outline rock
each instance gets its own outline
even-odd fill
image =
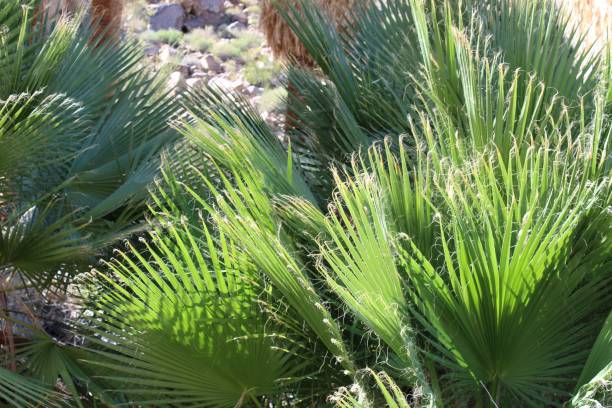
[[[160,48],[160,47],[154,44],[149,44],[144,48],[144,52],[146,57],[152,57],[158,54],[159,54]]]
[[[172,61],[173,57],[175,57],[178,51],[174,48],[166,44],[164,44],[161,48],[161,49],[159,53],[159,58],[160,62],[164,64]]]
[[[200,18],[204,25],[217,25],[223,21],[225,17],[225,4],[223,0],[181,0],[181,4],[186,12],[192,14],[196,17]]]
[[[187,86],[188,87],[192,88],[202,84],[203,79],[201,78],[189,78],[185,81]]]
[[[229,39],[235,38],[235,37],[228,28],[228,24],[222,24],[218,26],[217,30],[217,34],[220,38]]]
[[[263,93],[263,88],[258,87],[254,85],[248,85],[245,90],[245,93],[250,96],[252,97],[259,96]]]
[[[207,81],[210,79],[210,75],[208,73],[200,71],[196,71],[192,73],[191,77],[193,78],[197,78],[202,79]]]
[[[226,29],[231,32],[240,31],[244,30],[248,27],[246,25],[238,21],[234,21],[228,25]]]
[[[175,71],[169,75],[167,85],[169,89],[179,89],[184,88],[186,83],[185,82],[184,78],[181,72],[177,71]]]
[[[180,65],[189,67],[190,71],[192,72],[202,68],[203,64],[200,59],[201,55],[195,53],[193,54],[189,54],[183,57],[183,58]]]
[[[189,77],[192,71],[191,70],[189,66],[183,65],[179,65],[177,68],[178,72],[180,72],[183,77]]]
[[[242,24],[245,26],[247,26],[249,22],[249,18],[247,14],[242,12],[240,13],[238,13],[233,16],[234,21]]]
[[[208,86],[220,88],[221,90],[232,91],[243,91],[243,84],[241,80],[231,80],[227,78],[219,77],[214,77],[208,82]]]
[[[215,56],[211,54],[206,54],[201,60],[201,61],[203,68],[216,74],[224,72],[224,68],[220,62]]]
[[[225,5],[223,0],[192,0],[193,4],[193,8],[192,9],[194,14],[198,16],[205,14],[207,12],[215,14],[221,14],[225,12]]]
[[[172,29],[181,30],[183,26],[185,15],[183,8],[180,4],[171,3],[169,4],[162,4],[154,7],[155,11],[149,22],[151,30],[155,31],[167,29]]]
[[[193,16],[186,19],[183,26],[185,30],[190,31],[194,30],[195,29],[204,27],[206,24],[206,22],[204,18],[200,16]]]

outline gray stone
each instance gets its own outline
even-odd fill
[[[162,4],[154,7],[155,11],[153,15],[150,19],[150,26],[151,30],[155,31],[167,29],[172,29],[181,30],[183,26],[185,15],[184,10],[180,4],[169,3],[171,4]]]
[[[186,19],[184,23],[184,27],[187,31],[191,31],[200,28],[204,27],[206,24],[206,22],[204,18],[199,16],[194,16]]]
[[[159,59],[161,63],[167,63],[171,62],[178,52],[176,49],[166,44],[164,44],[161,48],[160,52],[159,53]]]
[[[223,0],[181,0],[181,4],[186,12],[200,19],[189,24],[204,23],[201,25],[219,25],[225,18],[225,5]]]
[[[198,16],[207,13],[205,12],[216,14],[220,14],[224,13],[225,9],[225,5],[223,0],[192,0],[193,4],[192,9],[194,14]]]
[[[149,44],[144,48],[144,52],[147,57],[152,57],[158,54],[160,49],[160,47],[154,44]]]
[[[218,59],[213,55],[211,54],[206,54],[201,60],[201,61],[203,68],[214,73],[221,73],[225,70],[224,69],[222,65]]]
[[[179,65],[177,68],[178,72],[180,72],[183,77],[188,77],[190,76],[191,70],[189,66],[185,65]]]
[[[234,21],[227,26],[227,30],[231,32],[232,34],[237,31],[241,31],[246,29],[247,27],[246,25],[238,21]]]
[[[227,78],[219,77],[213,77],[208,83],[209,86],[216,88],[220,88],[221,90],[232,91],[243,91],[243,85],[242,81],[238,80],[231,80]]]
[[[208,73],[200,71],[196,71],[192,73],[191,77],[194,78],[198,78],[207,80],[210,79],[210,75]]]
[[[167,85],[169,89],[179,89],[184,88],[185,84],[186,84],[183,76],[181,72],[177,71],[175,72],[174,72],[169,75]]]
[[[243,12],[236,14],[233,17],[234,21],[237,22],[241,23],[246,26],[249,22],[249,19],[247,14]]]
[[[193,54],[187,54],[189,55],[184,56],[182,60],[181,61],[181,65],[188,66],[190,70],[190,71],[194,71],[203,67],[203,63],[200,59],[201,55]]]
[[[190,78],[185,81],[187,86],[188,87],[192,88],[202,84],[202,78]]]

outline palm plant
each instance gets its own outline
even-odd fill
[[[276,138],[245,100],[219,89],[194,90],[182,100],[188,116],[176,126],[188,141],[168,159],[158,188],[153,191],[149,222],[154,230],[138,249],[135,242],[93,273],[83,305],[92,315],[73,326],[87,335],[88,342],[75,359],[82,371],[73,378],[93,384],[90,390],[109,405],[208,407],[271,406],[407,407],[412,406],[583,406],[594,398],[609,402],[611,293],[610,236],[610,51],[594,53],[550,0],[453,3],[391,0],[354,11],[355,33],[339,33],[320,11],[303,1],[299,8],[278,9],[325,75],[324,79],[294,68],[290,74],[299,93],[297,129],[283,142]]]
[[[473,4],[457,10],[447,3],[438,8],[415,2],[392,1],[356,12],[356,35],[339,34],[325,22],[325,15],[304,3],[299,10],[280,11],[328,77],[323,81],[304,71],[292,71],[302,100],[300,129],[284,144],[276,139],[245,101],[214,89],[195,91],[185,100],[191,119],[179,127],[192,144],[172,163],[155,219],[171,220],[152,237],[151,259],[130,250],[113,266],[121,280],[96,307],[104,311],[95,338],[108,337],[112,345],[98,341],[103,360],[94,362],[116,373],[108,377],[133,403],[154,405],[255,406],[271,403],[323,404],[322,396],[342,387],[332,400],[339,406],[478,406],[557,405],[570,400],[580,387],[607,375],[609,340],[605,323],[612,301],[606,289],[610,282],[610,250],[609,107],[606,59],[591,55],[576,31],[567,31],[568,20],[548,2]],[[194,319],[191,309],[206,308],[214,316],[228,291],[217,286],[239,275],[259,309],[239,327],[233,321],[244,313],[243,306],[233,306],[199,343],[193,341],[196,324],[208,324],[208,318]],[[226,375],[210,358],[218,335],[245,355],[222,350],[225,365],[235,368],[231,398],[217,382]],[[278,351],[276,363],[262,364],[257,379],[243,366],[263,354],[239,342],[257,339],[256,346]],[[526,38],[539,38],[541,48],[555,47],[559,52],[549,57],[563,73],[549,71],[535,48],[520,47]],[[188,372],[199,369],[217,370],[195,383]],[[212,277],[218,296],[196,287]],[[372,377],[361,368],[372,367],[385,372]],[[500,27],[512,27],[515,44]],[[550,91],[561,77],[563,92]],[[319,387],[299,386],[312,377]],[[244,300],[242,292],[230,296],[238,304]],[[187,352],[200,357],[187,361],[181,356]],[[185,338],[189,352],[176,343]],[[174,304],[184,305],[179,319]],[[180,161],[191,163],[178,172]],[[307,342],[317,346],[296,349]]]
[[[161,150],[177,137],[168,122],[179,112],[177,106],[159,86],[159,80],[137,68],[140,52],[134,44],[100,47],[91,42],[79,19],[59,19],[47,37],[45,27],[35,23],[29,7],[22,8],[19,1],[10,1],[1,9],[0,22],[4,28],[1,38],[3,45],[0,57],[0,144],[1,194],[4,214],[0,246],[1,268],[11,267],[43,286],[58,277],[57,271],[81,260],[91,263],[91,256],[133,225],[146,194],[146,188],[155,175]]]
[[[177,139],[177,134],[170,126],[170,122],[180,111],[179,105],[169,98],[160,79],[139,68],[141,52],[134,43],[100,45],[80,17],[47,19],[33,13],[37,3],[8,0],[0,8],[0,150],[0,271],[2,282],[0,293],[4,332],[8,349],[8,366],[21,371],[24,354],[15,349],[14,336],[31,337],[26,331],[43,335],[36,320],[22,317],[23,308],[15,309],[19,295],[32,296],[31,287],[43,294],[52,291],[62,293],[77,273],[88,269],[110,244],[142,228],[143,201],[147,196],[147,189],[157,173],[162,151]],[[52,366],[46,374],[32,368],[29,372],[37,386],[51,390],[59,376]],[[37,391],[18,399],[20,387],[15,386],[5,398],[18,406],[24,406],[36,395],[48,395]],[[39,345],[53,343],[49,336],[30,339]],[[60,370],[65,385],[70,385],[67,372]],[[76,366],[69,365],[71,375],[77,372]],[[16,362],[15,352],[22,356]]]

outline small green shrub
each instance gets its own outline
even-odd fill
[[[163,43],[168,44],[172,46],[178,46],[182,42],[183,38],[183,33],[177,30],[171,29],[166,30],[154,31],[148,31],[142,34],[145,41]]]
[[[270,89],[266,89],[261,96],[258,102],[258,107],[261,112],[272,112],[277,110],[281,110],[285,104],[285,99],[287,95],[286,89],[281,87],[281,88]]]
[[[248,62],[245,68],[244,73],[245,78],[249,83],[261,86],[268,86],[271,80],[280,74],[280,65],[265,59],[260,58],[253,61]]]
[[[263,38],[260,33],[247,30],[235,31],[232,34],[236,36],[236,38],[228,40],[221,41],[213,45],[211,52],[219,57],[224,59],[241,58],[245,60],[249,60],[248,51],[263,44]]]
[[[237,31],[233,33],[236,37],[236,39],[232,40],[240,49],[245,50],[260,46],[265,42],[261,34],[261,33],[255,31],[247,30]]]
[[[213,46],[219,40],[214,31],[212,27],[207,27],[204,29],[196,29],[189,33],[184,36],[184,41],[186,46],[191,49],[196,51],[205,52],[210,50]]]
[[[234,74],[238,72],[238,65],[235,60],[231,60],[231,59],[222,64],[223,67],[225,72],[228,73]]]
[[[235,44],[233,40],[227,40],[225,41],[221,41],[213,45],[211,52],[220,58],[225,59],[231,59],[240,57],[243,51]]]

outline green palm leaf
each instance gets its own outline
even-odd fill
[[[96,303],[103,321],[95,331],[101,349],[90,363],[111,370],[104,378],[138,404],[150,406],[187,406],[230,407],[257,404],[260,396],[274,397],[282,383],[300,371],[301,364],[290,363],[292,345],[277,337],[272,327],[266,328],[266,319],[258,304],[257,295],[262,289],[257,287],[254,269],[233,244],[222,235],[214,238],[205,224],[200,224],[201,237],[192,233],[189,228],[170,225],[163,232],[168,235],[168,240],[152,236],[146,254],[133,249],[109,265],[115,278],[105,278],[105,293]]]
[[[0,399],[4,399],[8,406],[19,408],[30,408],[39,407],[52,408],[65,406],[62,401],[63,399],[61,395],[46,387],[42,384],[31,379],[9,371],[0,367]]]

